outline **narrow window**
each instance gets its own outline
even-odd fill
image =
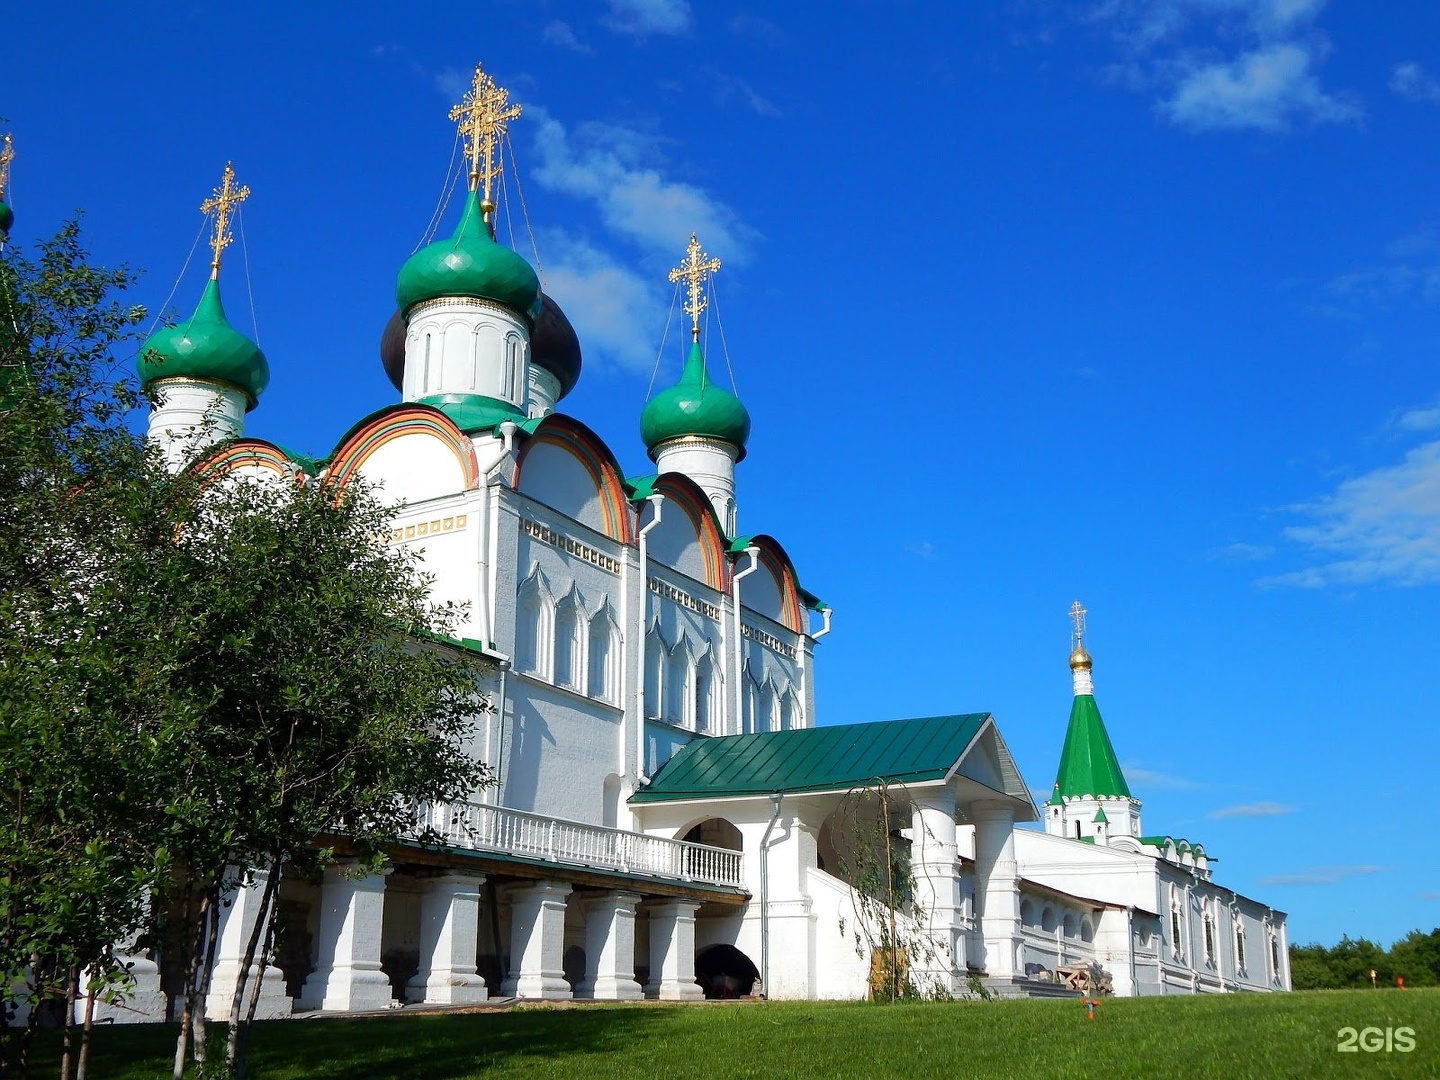
[[[702,658],[697,666],[694,688],[694,708],[695,730],[699,732],[709,732],[711,722],[711,705],[713,686],[713,664],[709,652]]]
[[[581,689],[580,616],[578,605],[572,598],[564,601],[557,612],[556,623],[555,684],[577,690]]]
[[[606,609],[602,609],[592,620],[589,627],[588,654],[589,695],[602,700],[613,701],[615,696],[610,669],[611,663],[611,626]]]
[[[650,719],[659,719],[661,715],[661,698],[663,657],[662,650],[662,643],[657,632],[652,631],[646,638],[644,709],[646,717]]]

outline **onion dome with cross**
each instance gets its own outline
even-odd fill
[[[203,213],[216,215],[211,239],[212,259],[210,277],[194,312],[188,319],[154,332],[141,347],[136,367],[143,387],[148,388],[164,380],[182,378],[223,384],[244,391],[247,411],[254,408],[269,379],[269,366],[263,353],[255,343],[228,323],[221,299],[219,281],[222,251],[232,240],[231,228],[234,211],[250,194],[248,186],[236,186],[233,166],[227,163],[220,188],[200,206]]]
[[[493,187],[501,169],[499,154],[508,121],[520,115],[521,105],[508,103],[508,91],[497,86],[489,75],[477,66],[471,88],[449,114],[463,135],[470,164],[469,185],[458,225],[450,238],[433,242],[412,255],[399,270],[396,287],[397,307],[406,314],[416,305],[433,299],[463,297],[492,301],[533,320],[539,313],[539,282],[534,270],[520,255],[495,241]]]
[[[703,294],[704,282],[720,268],[720,260],[705,256],[696,237],[692,234],[684,262],[670,273],[670,281],[684,281],[689,294],[684,308],[692,321],[692,342],[679,382],[655,395],[646,405],[641,416],[641,434],[652,460],[659,461],[658,452],[663,444],[676,439],[697,438],[717,439],[732,445],[736,451],[735,461],[743,459],[751,425],[750,415],[738,398],[710,379],[699,340],[699,317],[708,304]]]

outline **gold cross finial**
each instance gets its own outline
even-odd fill
[[[1073,646],[1078,647],[1082,645],[1085,631],[1085,617],[1087,612],[1076,599],[1069,612],[1073,625]]]
[[[709,304],[703,294],[704,282],[721,268],[720,259],[706,256],[702,250],[696,235],[692,234],[687,247],[686,257],[679,267],[672,269],[669,274],[669,282],[687,282],[688,297],[683,309],[692,319],[692,341],[699,341],[699,316]]]
[[[215,223],[210,245],[212,250],[211,279],[218,279],[222,251],[232,242],[231,217],[234,208],[250,196],[249,186],[236,187],[233,164],[227,163],[223,174],[222,185],[216,189],[213,195],[201,204],[200,209],[204,214],[215,213]]]
[[[12,136],[7,133],[4,137],[3,144],[0,148],[0,199],[3,199],[4,193],[9,181],[10,164],[14,157]]]
[[[492,78],[477,64],[470,89],[450,111],[448,119],[458,123],[459,131],[466,141],[465,150],[470,162],[469,185],[471,191],[479,191],[483,182],[482,209],[487,221],[494,209],[492,197],[494,179],[500,174],[502,166],[498,152],[509,121],[521,115],[522,105],[508,103],[509,91],[497,86]]]

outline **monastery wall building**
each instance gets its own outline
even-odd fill
[[[270,374],[265,356],[225,320],[218,259],[193,317],[158,333],[141,349],[140,378],[160,397],[149,430],[173,467],[340,484],[359,477],[396,507],[389,542],[419,552],[439,598],[467,603],[466,623],[451,647],[480,656],[494,713],[482,716],[474,747],[499,780],[464,803],[425,811],[448,843],[397,847],[388,874],[353,877],[342,864],[317,882],[285,881],[280,894],[285,944],[264,979],[258,1016],[389,1007],[393,1001],[462,1004],[494,998],[681,999],[761,993],[777,998],[864,998],[883,974],[870,902],[851,885],[870,848],[906,849],[912,874],[897,920],[909,977],[922,992],[1040,994],[1107,981],[1117,995],[1288,989],[1285,914],[1216,884],[1202,846],[1141,831],[1140,806],[1125,783],[1095,702],[1079,616],[1071,661],[1076,690],[1053,797],[1038,809],[992,716],[986,713],[819,727],[814,690],[816,645],[831,629],[831,611],[805,587],[779,539],[737,531],[738,474],[751,424],[742,402],[714,381],[698,338],[707,281],[719,267],[694,238],[671,278],[685,287],[693,341],[678,380],[646,403],[639,423],[651,466],[637,476],[581,421],[558,410],[582,373],[582,344],[527,262],[494,239],[494,146],[516,109],[481,71],[456,113],[471,161],[469,190],[454,230],[405,261],[380,353],[400,399],[357,421],[322,462],[243,435]],[[211,1009],[226,1012],[260,891],[240,889],[222,927]],[[174,979],[162,957],[136,957],[137,995],[130,1006],[99,1006],[119,1021],[161,1015]],[[238,190],[229,171],[216,198],[218,241]]]

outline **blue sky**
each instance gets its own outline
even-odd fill
[[[1393,937],[1440,922],[1440,870],[1420,851],[1435,784],[1440,567],[1440,8],[1428,3],[1214,0],[964,3],[508,2],[461,4],[68,4],[63,18],[32,3],[8,12],[0,108],[16,138],[14,241],[50,233],[78,206],[96,259],[147,269],[135,299],[158,311],[173,290],[225,161],[254,189],[225,269],[227,308],[241,328],[256,326],[274,373],[249,433],[321,454],[360,416],[395,399],[375,351],[399,269],[443,200],[454,132],[445,116],[478,59],[526,108],[512,130],[525,213],[512,183],[499,231],[529,257],[528,214],[545,282],[581,330],[586,372],[564,409],[597,429],[633,474],[649,469],[637,430],[672,298],[666,278],[692,229],[723,263],[708,350],[721,372],[727,357],[755,430],[738,475],[741,529],[775,534],[837,619],[818,652],[822,723],[992,710],[1033,789],[1050,787],[1069,709],[1068,604],[1088,606],[1097,697],[1150,831],[1198,839],[1219,856],[1218,879],[1291,912],[1292,941]],[[203,247],[173,294],[188,310],[204,281]],[[660,361],[660,384],[679,373],[677,321]]]

